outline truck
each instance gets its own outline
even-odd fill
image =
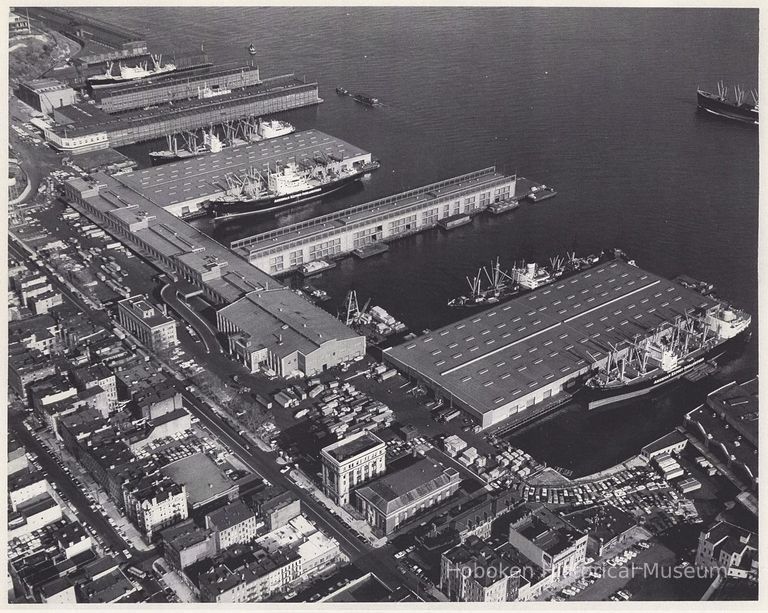
[[[459,416],[460,416],[461,412],[459,409],[454,409],[446,414],[443,419],[443,421],[448,422],[454,419]]]

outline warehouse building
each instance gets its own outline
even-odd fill
[[[234,241],[229,246],[254,265],[271,274],[286,273],[314,260],[336,257],[379,242],[386,242],[436,226],[441,220],[458,215],[472,215],[485,209],[492,203],[515,195],[517,178],[500,174],[492,167],[469,173],[308,220]]]
[[[163,137],[169,134],[201,128],[247,117],[271,114],[320,103],[317,83],[306,83],[290,74],[263,80],[261,84],[238,89],[228,94],[203,99],[179,100],[170,107],[166,106],[149,110],[141,108],[116,115],[111,115],[91,104],[76,104],[54,109],[54,119],[58,125],[45,130],[45,138],[58,150],[71,153],[78,153],[122,146]]]
[[[221,70],[205,69],[184,72],[156,83],[143,83],[139,81],[101,89],[94,90],[93,96],[105,112],[112,113],[121,112],[167,102],[205,97],[207,92],[220,92],[262,84],[257,66],[238,66]]]
[[[76,99],[74,90],[70,87],[54,79],[49,78],[45,78],[23,83],[19,86],[17,93],[18,98],[33,108],[46,114],[52,114],[55,109],[74,104]]]
[[[288,288],[251,292],[239,300],[217,312],[217,328],[227,335],[230,354],[252,372],[260,370],[270,370],[283,378],[296,375],[311,376],[365,353],[365,338],[354,332],[340,321],[312,306],[303,298]]]
[[[72,206],[133,249],[143,254],[173,275],[194,285],[206,300],[218,307],[232,304],[252,294],[239,305],[243,322],[224,317],[219,318],[220,330],[230,334],[240,332],[250,335],[250,347],[244,336],[239,337],[244,346],[235,353],[252,367],[275,360],[286,373],[297,370],[306,374],[334,366],[352,357],[365,354],[365,338],[354,333],[331,315],[307,301],[286,292],[258,298],[252,292],[283,287],[273,278],[236,255],[211,238],[119,181],[124,178],[95,173],[91,179],[72,179],[65,184],[66,199]],[[263,330],[249,328],[257,320],[268,322],[272,327],[265,337]],[[287,352],[287,342],[293,342],[295,351]],[[255,312],[248,310],[250,304],[261,305]]]
[[[636,338],[695,309],[708,309],[717,304],[713,300],[616,258],[595,266],[385,351],[383,360],[429,388],[448,405],[460,408],[476,418],[482,428],[488,428],[512,417],[523,418],[524,412],[541,403],[555,402],[570,382],[605,364],[611,348],[623,343],[623,351]]]
[[[135,192],[175,215],[180,216],[198,211],[200,203],[225,194],[228,176],[241,176],[246,173],[255,171],[264,174],[292,161],[327,159],[340,160],[342,170],[370,162],[371,154],[351,144],[317,130],[311,129],[233,148],[167,165],[139,170],[117,178],[126,188]]]

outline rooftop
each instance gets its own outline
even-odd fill
[[[172,107],[167,106],[148,110],[140,109],[112,115],[98,109],[93,104],[79,104],[56,108],[55,116],[62,115],[72,122],[70,125],[57,126],[52,131],[63,136],[65,132],[69,137],[83,136],[101,132],[109,132],[127,129],[139,129],[146,124],[156,120],[192,115],[196,116],[206,112],[215,113],[224,107],[241,104],[254,98],[268,99],[286,96],[286,88],[316,87],[316,84],[306,84],[290,75],[264,79],[262,84],[236,90],[229,94],[203,100],[196,99],[175,101]],[[103,68],[94,68],[91,72],[96,74],[103,73]]]
[[[355,224],[364,223],[383,215],[394,215],[410,207],[422,207],[427,203],[437,204],[443,200],[453,198],[467,191],[475,191],[483,186],[489,187],[493,184],[510,181],[509,177],[498,172],[492,167],[437,182],[362,204],[234,241],[231,246],[245,257],[269,249],[279,249],[298,240],[305,242],[311,241],[315,235],[330,231],[348,229]]]
[[[673,430],[672,432],[666,434],[647,445],[643,447],[641,451],[646,454],[650,454],[665,449],[670,446],[679,444],[688,440],[686,436],[677,430]]]
[[[209,197],[223,193],[226,189],[225,175],[229,173],[242,174],[251,169],[265,173],[270,169],[274,171],[277,163],[284,164],[294,159],[301,160],[324,156],[346,159],[370,154],[365,151],[342,140],[316,130],[312,129],[267,140],[226,149],[220,152],[191,158],[171,164],[139,170],[117,177],[118,181],[131,190],[140,194],[159,206],[164,207],[203,197]]]
[[[256,516],[255,513],[241,501],[238,500],[229,504],[206,515],[206,524],[213,529],[220,531],[227,530]]]
[[[196,525],[193,520],[188,519],[162,531],[162,537],[164,542],[178,551],[184,550],[207,540],[211,535],[210,531]]]
[[[759,400],[758,396],[759,386],[758,377],[741,384],[733,382],[713,392],[708,396],[707,403],[715,409],[723,413],[731,424],[737,427],[740,431],[753,445],[757,445],[758,437],[759,407]]]
[[[49,78],[42,78],[22,83],[23,86],[37,93],[43,93],[49,91],[56,91],[62,89],[69,88],[69,86],[55,79]]]
[[[323,452],[340,462],[373,449],[378,446],[384,446],[383,441],[374,434],[364,430],[363,432],[352,435],[323,448]]]
[[[712,300],[656,275],[616,259],[570,276],[385,351],[386,359],[433,382],[481,414],[518,402],[532,392],[559,379],[567,378],[607,355],[611,347],[629,341],[692,309],[713,306]]]
[[[435,463],[429,459],[425,458],[408,467],[379,478],[358,489],[357,495],[367,500],[385,515],[390,515],[428,496],[435,490],[452,482],[458,483],[460,479],[458,471]]]
[[[249,337],[243,342],[253,351],[263,348],[269,348],[272,353],[282,356],[298,351],[306,355],[328,342],[354,338],[359,336],[340,321],[323,310],[316,307],[287,287],[250,293],[219,311],[220,315],[232,322]]]
[[[167,475],[177,483],[186,486],[188,502],[190,506],[195,507],[224,494],[237,487],[220,471],[218,466],[202,452],[195,454],[162,467],[161,472]]]
[[[173,324],[174,320],[152,304],[143,296],[133,296],[117,302],[120,306],[142,321],[143,324],[151,328]]]

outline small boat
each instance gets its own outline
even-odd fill
[[[338,95],[343,96],[348,96],[350,92],[346,89],[342,87],[336,87],[335,91]]]
[[[322,260],[315,260],[307,263],[299,268],[300,273],[305,277],[308,277],[336,267],[335,263]]]
[[[254,56],[257,54],[257,51],[254,45],[251,42],[248,49],[249,55]]]

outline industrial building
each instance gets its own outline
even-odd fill
[[[261,84],[236,90],[228,94],[209,98],[178,101],[172,105],[146,110],[142,109],[111,115],[91,104],[76,104],[55,109],[53,114],[57,125],[44,130],[46,140],[58,150],[71,153],[77,153],[122,146],[163,137],[167,135],[252,116],[267,115],[322,102],[318,95],[317,83],[307,83],[291,75],[284,75],[263,80]]]
[[[65,184],[65,197],[72,206],[133,249],[143,254],[172,275],[193,285],[213,305],[219,307],[234,303],[257,290],[278,289],[283,286],[268,275],[236,255],[211,238],[120,182],[124,177],[96,173],[89,179],[72,179]],[[296,351],[309,351],[304,357],[285,353],[272,329],[263,336],[259,329],[241,329],[251,335],[250,342],[276,348],[284,368],[332,367],[351,357],[365,352],[365,338],[353,333],[330,314],[303,299],[274,295],[261,300],[252,296],[246,300],[261,304],[262,316],[273,322],[281,320],[279,332],[285,338],[296,339]],[[276,309],[283,308],[283,302],[294,310],[290,317]],[[238,321],[230,321],[227,332],[237,332]],[[316,332],[309,329],[309,323],[319,328]],[[300,329],[290,329],[295,324]]]
[[[286,287],[268,290],[251,292],[239,300],[217,312],[217,328],[227,335],[230,354],[252,372],[260,370],[269,370],[284,378],[299,375],[310,376],[320,373],[337,364],[365,354],[365,338],[351,330],[340,321],[319,309],[306,307],[307,300]]]
[[[511,417],[524,418],[524,412],[541,403],[553,402],[573,380],[606,363],[611,347],[634,339],[697,308],[709,309],[716,304],[714,300],[616,258],[575,274],[402,344],[384,351],[384,361],[417,380],[451,405],[460,408],[476,418],[482,428],[488,428]]]
[[[374,434],[367,431],[363,431],[345,438],[325,447],[321,451],[323,491],[336,505],[343,506],[349,503],[352,489],[363,484],[384,473],[386,469],[386,444]]]
[[[715,462],[724,464],[728,471],[726,475],[734,481],[741,481],[751,493],[757,494],[759,479],[758,433],[759,419],[759,402],[758,395],[759,381],[757,377],[741,384],[732,382],[717,389],[709,394],[704,404],[686,414],[685,419],[685,428],[695,439],[707,457]]]
[[[92,95],[103,111],[110,113],[122,112],[158,104],[190,99],[201,99],[213,93],[220,93],[224,91],[260,85],[261,83],[259,67],[246,65],[221,69],[205,68],[185,71],[178,74],[174,73],[158,82],[149,82],[137,81],[95,90]]]
[[[226,175],[240,175],[254,170],[266,174],[268,170],[274,171],[279,164],[285,164],[294,160],[311,160],[331,158],[342,161],[342,169],[370,162],[371,154],[351,144],[317,130],[311,129],[233,148],[157,167],[140,170],[116,177],[124,186],[177,216],[198,212],[200,203],[225,194],[227,187]]]
[[[160,472],[185,488],[186,494],[186,501],[190,509],[198,509],[217,500],[233,500],[237,498],[239,490],[239,486],[224,475],[217,465],[206,455],[202,453],[197,453],[162,467]]]
[[[377,242],[388,241],[436,226],[439,221],[455,215],[471,215],[486,209],[492,203],[515,196],[517,177],[510,177],[497,172],[493,166],[363,204],[231,242],[231,248],[254,265],[271,274],[286,273],[314,260],[336,257]]]
[[[23,83],[18,87],[16,94],[18,98],[30,106],[39,111],[46,114],[51,114],[55,109],[74,104],[76,100],[75,93],[73,89],[67,85],[57,80],[49,78],[45,78]]]

